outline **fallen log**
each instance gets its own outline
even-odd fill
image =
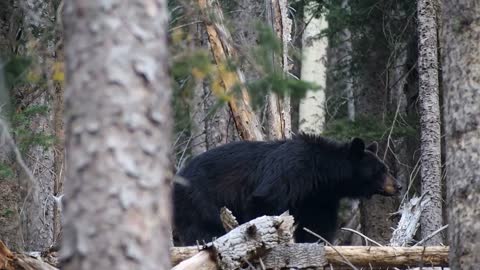
[[[423,266],[428,267],[444,267],[448,266],[448,247],[443,246],[411,247],[390,247],[346,246],[325,247],[319,244],[282,244],[265,253],[262,259],[265,269],[276,269],[286,267],[296,268],[300,269],[305,268],[318,268],[323,269],[324,265],[343,266],[347,265],[345,260],[358,267],[394,267],[403,268]],[[198,248],[194,247],[173,247],[171,250],[171,260],[174,265],[191,257],[199,252]],[[209,268],[194,268],[200,270],[211,270],[216,269],[214,257],[205,255],[208,251],[202,251],[205,260],[209,260]],[[325,261],[320,258],[324,254]],[[195,269],[193,268],[183,268],[186,269]],[[345,259],[342,259],[341,253]]]
[[[437,267],[444,267],[448,266],[448,247],[443,246],[407,247],[386,247],[347,246],[340,246],[336,247],[325,247],[325,255],[329,264],[336,265],[344,265],[343,260],[339,253],[340,253],[355,266],[364,267],[393,267],[404,268],[420,266]]]
[[[175,254],[184,256],[188,254],[194,255],[187,260],[183,261],[173,268],[174,270],[205,269],[213,270],[217,268],[217,264],[221,269],[237,269],[263,256],[266,252],[279,245],[288,243],[292,241],[293,226],[294,222],[293,217],[289,215],[282,215],[278,216],[263,216],[243,224],[233,229],[227,234],[203,246],[201,251],[197,248],[178,249]],[[177,262],[181,261],[171,258]]]
[[[0,240],[0,270],[59,270],[51,265],[41,260],[28,255],[27,254],[15,253],[9,250],[4,243]]]

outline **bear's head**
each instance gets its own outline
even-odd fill
[[[388,166],[377,156],[378,144],[374,142],[366,147],[364,141],[358,138],[354,138],[351,142],[349,151],[350,159],[352,163],[352,185],[349,189],[354,197],[366,197],[368,198],[375,194],[390,196],[398,195],[400,193],[401,187],[396,179],[390,174]]]

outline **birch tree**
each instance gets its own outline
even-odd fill
[[[454,270],[478,269],[480,262],[480,235],[479,231],[480,203],[480,75],[480,3],[475,0],[466,0],[460,1],[444,0],[442,11],[442,39],[444,98],[444,115],[446,135],[447,204],[448,208],[450,251],[450,267]]]
[[[310,22],[306,26],[303,34],[303,38],[301,79],[307,81],[313,82],[321,88],[315,91],[308,91],[304,99],[300,100],[299,115],[299,129],[306,132],[318,134],[322,132],[325,124],[325,94],[324,90],[326,86],[326,68],[325,64],[327,49],[327,45],[328,41],[325,37],[320,39],[318,37],[322,31],[328,27],[328,23],[323,15],[319,18],[314,18],[311,10],[313,6],[310,4],[305,10],[305,21]]]
[[[426,196],[430,197],[429,206],[425,208],[421,218],[421,226],[422,238],[425,238],[434,232],[442,226],[442,205],[441,182],[441,156],[440,123],[439,88],[438,67],[437,31],[436,8],[438,5],[437,0],[419,0],[417,3],[418,31],[419,35],[418,42],[418,48],[419,54],[418,59],[420,120],[421,138],[421,180],[422,192],[427,192]],[[426,241],[426,244],[433,245],[437,245],[443,243],[441,234],[437,234]]]
[[[62,249],[63,269],[169,269],[170,218],[171,213],[169,145],[171,128],[170,93],[169,79],[167,75],[167,5],[166,1],[147,2],[143,1],[66,1],[64,15],[66,40],[65,47],[67,74],[66,102],[67,152],[67,172],[65,188],[65,218]]]

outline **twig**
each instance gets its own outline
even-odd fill
[[[261,257],[259,259],[259,263],[261,267],[262,270],[266,270],[266,268]]]
[[[338,254],[344,259],[344,263],[345,263],[351,267],[356,270],[358,270],[358,268],[353,265],[348,259],[335,248],[331,243],[321,236],[312,231],[307,228],[304,228],[302,229],[309,233],[322,240],[327,244]]]
[[[38,192],[39,188],[38,183],[35,179],[33,174],[26,164],[21,155],[20,151],[14,141],[9,131],[8,124],[0,116],[0,136],[4,139],[6,144],[10,146],[14,153],[17,162],[20,166],[26,175],[31,184],[31,186],[28,190],[23,202],[19,215],[21,217],[23,214],[28,198],[31,196],[35,205],[40,205],[38,198],[35,193]],[[39,212],[37,217],[40,218],[42,212]],[[21,233],[21,234],[23,238],[23,233]],[[31,194],[34,193],[34,195]],[[21,225],[20,228],[21,230]]]
[[[419,246],[421,245],[426,241],[430,239],[434,236],[447,228],[448,228],[448,224],[446,225],[445,225],[433,232],[426,237],[415,244],[412,246]]]
[[[374,240],[359,232],[353,229],[349,228],[340,228],[343,230],[349,231],[359,235],[364,238],[367,242],[369,241],[377,245],[378,246],[382,247],[384,246]]]
[[[6,143],[11,147],[15,154],[16,160],[27,175],[27,176],[32,183],[36,183],[35,179],[32,173],[24,161],[19,150],[10,134],[8,130],[9,130],[7,123],[2,119],[0,117],[0,126],[2,133],[5,137]]]

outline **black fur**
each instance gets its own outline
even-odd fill
[[[225,206],[231,210],[241,224],[261,215],[278,215],[288,209],[299,225],[295,235],[296,242],[311,242],[319,240],[304,231],[301,227],[306,227],[330,241],[333,237],[336,227],[338,207],[340,199],[346,197],[354,198],[370,196],[374,194],[384,194],[383,187],[388,170],[384,163],[376,156],[376,144],[371,145],[366,149],[362,139],[355,139],[348,143],[340,143],[322,137],[303,134],[289,140],[266,142],[234,142],[208,151],[194,158],[177,174],[186,180],[187,185],[175,183],[174,192],[174,230],[179,244],[190,245],[202,240],[209,241],[225,233],[219,217],[220,208]]]

